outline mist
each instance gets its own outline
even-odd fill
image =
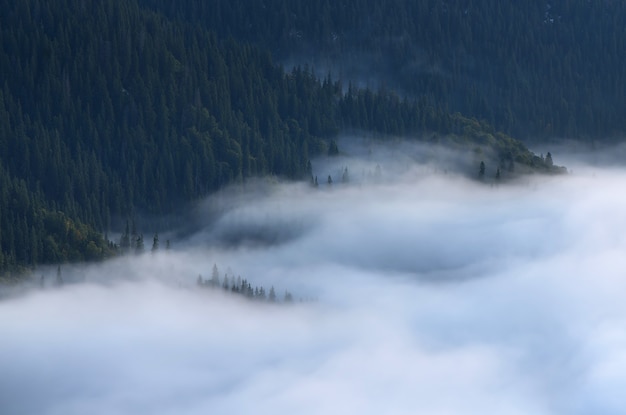
[[[55,269],[43,270],[45,285],[0,301],[0,412],[8,414],[238,414],[247,413],[298,414],[600,414],[617,414],[626,411],[626,301],[626,219],[625,172],[621,167],[601,168],[576,156],[567,167],[575,173],[554,177],[533,176],[503,184],[481,183],[454,169],[455,162],[472,163],[444,149],[370,146],[362,149],[342,142],[343,156],[312,163],[319,186],[266,180],[216,194],[197,207],[193,220],[199,227],[183,240],[175,240],[171,250],[122,257],[105,263],[63,267],[64,287],[53,287]],[[240,276],[255,286],[274,287],[280,301],[275,304],[249,300],[225,290],[198,288],[197,275],[209,279],[215,263],[221,275]],[[293,294],[294,303],[282,302],[285,290]]]

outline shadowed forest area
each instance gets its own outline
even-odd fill
[[[19,273],[37,265],[102,259],[119,254],[118,238],[127,220],[148,215],[156,219],[144,233],[163,231],[178,225],[174,212],[230,184],[240,184],[253,177],[269,175],[295,180],[310,180],[312,158],[340,153],[335,140],[344,132],[371,134],[381,139],[399,137],[447,145],[480,155],[472,174],[479,171],[479,161],[508,167],[515,163],[536,171],[554,171],[554,167],[505,132],[589,135],[623,131],[623,88],[620,55],[605,48],[620,50],[622,39],[611,22],[623,14],[623,5],[613,2],[600,11],[594,3],[575,2],[566,10],[556,2],[548,11],[535,4],[509,5],[487,2],[462,8],[463,2],[399,1],[383,8],[367,1],[341,2],[233,2],[87,1],[70,0],[52,3],[39,0],[1,1],[0,27],[0,272]],[[562,39],[584,13],[591,26],[571,36],[580,48],[576,54]],[[359,81],[360,75],[344,65],[349,60],[378,78],[391,80],[369,85]],[[320,62],[320,66],[307,65],[308,59],[293,60],[301,55]],[[374,61],[394,70],[380,73]],[[369,60],[360,58],[365,51],[371,51]],[[333,63],[320,74],[324,61]],[[506,24],[514,17],[518,27]],[[511,41],[493,43],[495,37]]]

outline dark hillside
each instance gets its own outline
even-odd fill
[[[210,25],[192,24],[159,8],[150,9],[135,1],[96,0],[18,1],[0,0],[0,171],[2,186],[0,197],[0,271],[46,263],[100,258],[115,254],[117,248],[102,238],[108,233],[121,232],[126,220],[145,213],[157,218],[231,183],[241,183],[249,177],[271,174],[291,179],[307,178],[310,158],[326,151],[329,142],[342,130],[365,130],[384,136],[431,137],[433,133],[451,137],[469,151],[484,147],[501,163],[514,162],[542,168],[542,161],[515,140],[497,132],[486,123],[450,113],[430,99],[402,99],[395,93],[346,86],[328,77],[320,81],[309,69],[297,67],[288,73],[274,63],[269,52],[244,40],[217,36]],[[235,9],[223,12],[234,18],[244,11]],[[217,2],[216,7],[228,8],[226,3]],[[198,6],[206,2],[187,3]]]
[[[309,63],[323,72],[330,69],[345,81],[350,79],[372,85],[384,85],[416,97],[423,96],[445,108],[488,121],[497,128],[521,137],[575,137],[593,139],[622,136],[626,133],[626,74],[626,3],[618,1],[561,0],[550,1],[450,0],[355,0],[333,1],[281,0],[252,1],[246,0],[184,1],[140,0],[145,4],[170,16],[210,28],[223,37],[231,36],[246,41],[252,41],[272,51],[278,60],[288,63]]]

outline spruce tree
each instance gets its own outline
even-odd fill
[[[151,248],[152,253],[155,253],[159,248],[159,242],[158,233],[156,233],[153,238],[153,242],[152,249]]]
[[[62,275],[61,268],[60,264],[57,268],[57,270],[55,284],[58,287],[60,287],[64,285],[64,281]]]

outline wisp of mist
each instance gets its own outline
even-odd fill
[[[0,300],[0,414],[275,414],[622,414],[626,412],[626,231],[626,171],[576,165],[573,174],[548,177],[537,175],[506,183],[482,183],[439,165],[376,150],[359,156],[319,160],[312,165],[319,185],[262,181],[212,196],[195,212],[203,226],[185,240],[174,241],[172,250],[121,257],[104,263],[63,267],[64,286],[53,287],[55,268],[45,272],[44,286]],[[275,304],[245,299],[226,290],[198,288],[197,277],[210,278],[214,266],[223,274],[245,278],[254,286],[274,287],[279,301]],[[294,296],[291,303],[282,302],[286,290]]]

